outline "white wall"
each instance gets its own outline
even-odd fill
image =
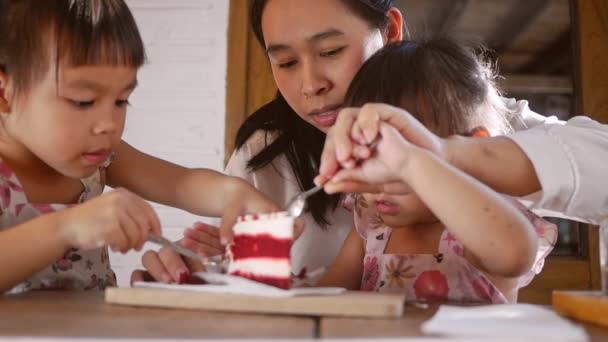
[[[187,167],[204,167],[221,170],[224,156],[226,63],[227,55],[227,32],[229,0],[127,0],[137,21],[147,49],[148,62],[139,73],[139,86],[131,98],[132,105],[128,113],[124,139],[137,148],[147,153]],[[172,239],[180,238],[183,230],[199,218],[179,210],[155,205],[161,220],[164,235]],[[140,253],[131,252],[125,255],[112,253],[111,260],[121,286],[127,285],[131,271],[140,266]],[[157,247],[146,243],[144,250]]]

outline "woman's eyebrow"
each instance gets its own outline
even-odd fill
[[[332,28],[318,33],[306,39],[309,42],[315,43],[322,40],[334,37],[346,35],[343,31],[336,29]],[[282,44],[270,44],[266,50],[267,54],[272,54],[291,49],[290,45]]]

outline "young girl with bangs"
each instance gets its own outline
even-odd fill
[[[86,0],[1,0],[0,5],[0,203],[0,258],[3,264],[0,274],[0,292],[14,293],[37,289],[100,289],[117,284],[108,261],[106,246],[122,252],[141,248],[150,233],[161,234],[159,219],[145,199],[176,207],[204,216],[223,216],[223,223],[230,228],[238,215],[247,212],[263,212],[278,209],[273,203],[244,181],[204,169],[187,169],[139,152],[121,139],[129,97],[137,85],[137,73],[145,59],[144,47],[132,14],[123,0],[90,1]],[[187,277],[188,268],[161,275],[166,282]],[[102,195],[104,185],[113,186],[116,190]]]

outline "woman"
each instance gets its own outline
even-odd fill
[[[313,186],[313,178],[319,173],[320,159],[326,133],[336,120],[350,82],[365,60],[387,43],[401,40],[404,35],[403,17],[392,0],[253,0],[251,18],[252,26],[257,38],[267,52],[274,78],[279,92],[277,98],[254,113],[242,126],[237,136],[237,149],[228,164],[227,173],[245,178],[279,204],[283,204],[295,193]],[[292,250],[294,273],[301,275],[331,264],[352,224],[352,217],[341,207],[338,195],[319,194],[309,200],[309,209],[304,216],[306,228]],[[497,190],[520,196],[539,190],[543,184],[543,191],[555,191],[562,188],[557,179],[550,177],[550,189],[545,189],[544,177],[549,177],[545,171],[538,170],[538,165],[553,165],[562,161],[563,156],[556,152],[546,155],[535,153],[528,155],[525,145],[541,145],[548,151],[553,144],[551,136],[522,131],[517,145],[508,139],[499,140],[499,150],[512,153],[508,160],[518,160],[518,173],[506,174],[506,186]],[[201,269],[193,264],[186,265],[178,256],[167,250],[162,250],[158,253],[150,251],[143,256],[143,264],[155,280],[168,277],[177,282],[192,270]],[[222,250],[216,229],[202,225],[186,232],[183,244],[206,255],[218,253]],[[526,101],[504,100],[517,119],[512,123],[515,129],[541,125],[548,119],[530,111]],[[604,135],[596,140],[582,140],[579,142],[601,153],[607,153],[608,138]],[[565,127],[556,134],[576,134],[584,138],[589,137],[584,127],[580,133]],[[477,165],[458,165],[465,171],[475,175]],[[514,177],[521,174],[530,175],[528,184],[521,184],[521,179]],[[135,271],[131,280],[142,280],[143,272]],[[478,144],[493,143],[492,138]]]

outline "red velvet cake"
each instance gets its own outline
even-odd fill
[[[230,246],[228,254],[230,262],[228,269],[228,274],[240,276],[284,289],[290,288],[291,263],[290,256],[290,251],[293,241],[293,234],[294,218],[289,216],[286,212],[257,215],[248,215],[240,218],[233,228],[234,234],[234,243]]]

